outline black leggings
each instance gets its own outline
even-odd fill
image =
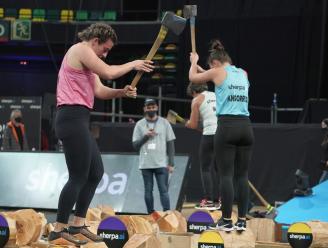
[[[217,169],[215,165],[214,148],[214,135],[202,135],[199,150],[199,154],[201,173],[201,178],[204,194],[204,198],[214,201],[219,199],[219,192],[218,188],[219,184]]]
[[[249,188],[248,181],[248,170],[251,158],[251,155],[254,138],[252,127],[249,118],[245,116],[235,116],[226,115],[218,117],[218,125],[215,137],[215,144],[216,160],[220,173],[220,184],[223,218],[231,218],[232,208],[234,197],[234,189],[233,182],[235,178],[235,185],[237,194],[238,212],[238,217],[245,217],[248,209]]]
[[[56,116],[55,128],[57,137],[62,141],[69,175],[68,181],[63,188],[59,197],[57,222],[63,223],[67,223],[74,204],[76,204],[75,209],[75,216],[84,218],[98,185],[102,178],[104,171],[102,160],[96,143],[89,130],[89,123],[90,115],[89,110],[85,107],[76,105],[70,106],[59,106]]]

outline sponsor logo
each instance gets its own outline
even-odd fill
[[[243,95],[229,95],[228,97],[228,101],[233,102],[246,102],[247,104],[248,100],[248,97]]]
[[[245,86],[231,85],[229,85],[228,88],[232,90],[234,89],[237,90],[245,90]]]
[[[207,228],[207,226],[205,225],[201,225],[193,224],[193,223],[189,225],[188,228],[190,231],[194,231],[201,232],[205,231]]]
[[[287,236],[289,244],[294,248],[306,248],[310,247],[313,239],[313,236],[312,231],[310,226],[309,226],[305,223],[294,223],[288,228],[288,232]]]
[[[38,169],[30,171],[27,177],[27,182],[24,188],[29,191],[36,191],[40,192],[47,191],[57,191],[63,188],[68,179],[68,174],[67,172],[60,174],[55,170],[53,170],[51,164],[47,167]],[[119,195],[123,194],[125,190],[127,185],[127,181],[128,177],[125,173],[119,173],[113,174],[111,180],[107,173],[104,173],[103,177],[96,190],[96,194],[101,194],[107,192],[111,195]]]
[[[118,234],[108,233],[102,232],[98,235],[105,239],[112,240],[110,241],[115,240],[125,240],[126,238],[124,233],[122,234]]]

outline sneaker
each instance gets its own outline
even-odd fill
[[[85,240],[81,240],[75,237],[69,233],[67,228],[66,228],[59,232],[52,231],[49,233],[48,240],[50,244],[59,245],[76,246],[80,246],[84,245],[88,243],[89,242]]]
[[[237,222],[234,224],[234,229],[239,232],[247,231],[246,230],[246,220],[245,220],[238,218]]]
[[[221,201],[221,200],[216,201],[218,202],[214,202],[214,207],[217,209],[215,210],[220,210],[222,206]]]
[[[94,242],[103,242],[103,238],[93,233],[84,225],[85,226],[80,226],[78,227],[74,226],[70,226],[68,229],[69,233],[75,237],[79,239]]]
[[[218,209],[213,202],[214,201],[210,201],[206,199],[202,199],[200,202],[200,203],[195,205],[195,209],[204,210],[213,211]]]
[[[229,219],[220,218],[218,222],[210,225],[209,228],[210,229],[215,230],[219,230],[229,232],[233,231],[234,229],[232,222],[232,220],[231,219],[227,220]]]

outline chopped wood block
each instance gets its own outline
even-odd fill
[[[284,243],[270,242],[262,242],[258,241],[260,242],[256,242],[255,248],[288,248],[286,247],[290,248],[290,245],[288,243]]]
[[[115,216],[115,212],[114,209],[107,205],[98,205],[97,208],[101,210],[101,219],[104,219],[110,216]]]
[[[313,241],[311,247],[326,247],[324,248],[328,247],[328,224],[327,222],[313,221],[309,221],[311,222],[307,222],[307,223],[311,228],[313,236]]]
[[[219,232],[221,236],[224,241],[224,247],[227,248],[255,248],[255,237],[253,233],[250,228],[247,228],[246,231],[245,231],[241,233],[234,231],[233,231],[229,233],[223,231],[219,231]]]
[[[40,234],[42,231],[42,219],[39,214],[32,209],[25,209],[23,210],[19,210],[15,212],[16,224],[17,231],[16,238],[16,243],[18,246],[22,246],[30,244],[37,241],[40,236]]]
[[[272,219],[264,218],[254,218],[248,221],[247,222],[247,228],[250,228],[253,232],[254,236],[255,234],[256,241],[271,242],[275,242],[275,223]]]
[[[161,245],[161,248],[181,247],[186,248],[197,248],[198,246],[199,235],[195,235],[192,233],[160,233],[158,237],[160,241]]]
[[[92,242],[91,242],[87,243],[87,244],[80,247],[81,248],[107,248],[107,245],[103,242],[96,242],[98,243]]]
[[[86,215],[86,220],[91,221],[100,221],[102,220],[101,215],[102,211],[98,208],[89,208]]]
[[[154,235],[142,234],[134,234],[128,241],[124,246],[123,248],[160,248],[161,246],[160,242]]]

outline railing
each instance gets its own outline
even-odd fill
[[[96,111],[91,112],[91,115],[96,116],[102,116],[111,117],[111,122],[116,122],[116,118],[118,118],[118,122],[122,122],[122,118],[139,118],[139,119],[143,117],[143,115],[125,114],[122,109],[122,104],[123,98],[112,99],[112,113],[102,112],[94,112]],[[277,95],[275,92],[274,97],[273,105],[270,107],[255,106],[251,105],[249,107],[250,110],[255,110],[266,111],[270,112],[270,124],[278,124],[278,112],[302,112],[304,108],[282,108],[278,107],[276,101]],[[190,103],[192,99],[184,99],[169,97],[164,97],[162,94],[162,86],[158,85],[158,96],[140,95],[137,96],[137,99],[144,99],[149,98],[156,99],[158,103],[158,112],[160,116],[163,116],[162,107],[164,101],[173,102]],[[112,86],[114,88],[116,88],[116,83],[117,82],[113,81]],[[118,112],[116,112],[116,105],[118,101]]]

